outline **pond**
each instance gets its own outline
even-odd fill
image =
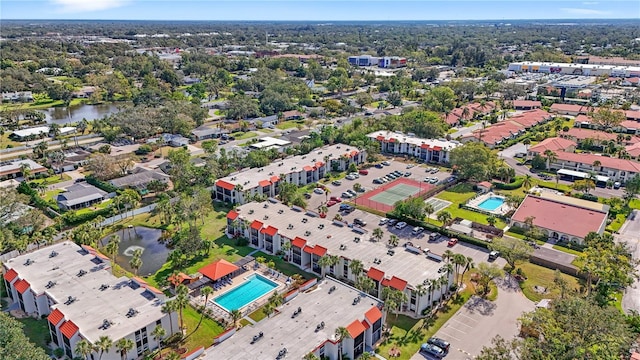
[[[120,241],[116,263],[121,266],[127,271],[134,272],[129,263],[136,249],[142,249],[142,265],[138,271],[138,275],[146,276],[154,273],[161,268],[164,264],[170,251],[166,246],[158,241],[161,237],[162,231],[157,229],[138,226],[134,227],[121,229],[117,232],[107,236],[101,240],[101,245],[105,246],[114,234],[120,236]]]
[[[45,114],[45,119],[47,123],[55,123],[59,124],[74,123],[80,122],[83,118],[89,121],[102,118],[105,116],[118,112],[118,105],[114,104],[104,104],[94,105],[80,104],[82,105],[70,106],[70,118],[66,107],[54,107],[42,110],[38,110]]]

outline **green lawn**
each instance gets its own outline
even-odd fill
[[[54,189],[56,190],[46,191],[43,196],[41,196],[45,201],[54,200],[55,200],[57,195],[64,192],[64,190],[58,189]]]
[[[582,255],[583,253],[577,250],[576,250],[560,245],[557,244],[552,246],[553,248],[554,249],[570,254],[578,256]]]
[[[248,315],[253,321],[258,322],[262,320],[267,317],[266,313],[264,313],[263,308],[261,308]]]
[[[257,133],[253,132],[237,132],[232,134],[232,136],[237,140],[241,140],[257,137]]]
[[[35,179],[31,181],[30,182],[30,183],[41,184],[49,185],[71,180],[70,176],[66,174],[62,174],[62,179],[59,174],[57,174],[44,178]]]
[[[397,347],[401,350],[400,356],[393,359],[409,359],[419,350],[420,346],[427,339],[435,334],[467,301],[473,295],[469,286],[457,296],[453,298],[441,308],[441,310],[432,317],[427,319],[415,319],[400,315],[396,317],[393,313],[387,316],[387,325],[390,329],[390,337],[384,340],[376,350],[377,353],[384,357],[388,357],[390,348]]]
[[[629,206],[633,209],[640,209],[640,199],[634,199],[630,201]]]
[[[50,339],[48,324],[46,319],[41,319],[25,318],[16,320],[23,324],[23,331],[30,341],[39,347],[43,348],[48,353],[52,352],[51,351],[48,346]]]
[[[520,283],[520,287],[527,298],[535,302],[537,302],[545,298],[554,298],[560,295],[560,290],[554,287],[554,283],[555,271],[529,262],[517,264],[516,268],[521,268],[527,278],[525,281]],[[569,288],[575,290],[579,289],[579,279],[566,274],[562,274],[562,277],[567,280],[569,284]],[[547,288],[548,292],[544,294],[539,293],[534,290],[535,285]]]
[[[205,317],[197,331],[186,340],[185,347],[190,351],[203,345],[206,348],[212,345],[215,337],[223,332],[224,328],[214,320]],[[198,321],[200,320],[201,314],[192,307],[188,306],[183,310],[184,324],[186,327],[186,334],[190,334],[197,325]]]
[[[466,183],[460,183],[449,189],[440,193],[435,197],[444,200],[449,201],[453,203],[457,206],[457,204],[463,204],[475,195],[476,193],[473,189],[473,185]]]
[[[107,200],[89,207],[78,210],[77,209],[77,214],[89,213],[106,208],[107,207],[113,203],[113,199],[109,199]]]
[[[257,131],[259,131],[265,133],[273,133],[274,131],[274,130],[267,128],[262,128]]]
[[[260,251],[259,251],[252,256],[256,258],[263,257],[267,260],[265,262],[274,261],[276,270],[288,276],[292,276],[296,274],[300,274],[306,279],[310,279],[317,276],[303,271],[296,266],[290,263],[286,262],[282,259],[280,257],[266,254]]]
[[[610,232],[617,232],[622,226],[626,220],[626,216],[623,214],[617,214],[615,219],[606,227],[606,230]]]
[[[292,120],[288,121],[285,121],[280,123],[276,125],[276,129],[277,128],[281,130],[286,130],[294,128],[301,124],[303,125],[304,123],[304,121],[298,120]]]
[[[11,140],[9,137],[11,135],[11,131],[6,131],[1,135],[0,136],[0,149],[4,149],[9,147],[13,148],[16,147],[21,146],[24,144],[23,143]]]
[[[457,207],[459,205],[452,205],[444,209],[445,210],[450,212],[453,218],[459,217],[468,220],[483,224],[488,225],[488,220],[487,222],[488,215],[465,209]],[[496,222],[494,226],[501,229],[505,227],[506,223],[500,219],[496,218]]]

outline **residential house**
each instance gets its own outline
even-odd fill
[[[538,109],[542,107],[542,105],[540,101],[525,100],[512,100],[512,105],[515,110],[531,110]]]
[[[107,196],[107,192],[85,182],[83,183],[77,183],[67,187],[65,192],[57,195],[56,202],[61,209],[68,210],[76,210],[88,207],[101,202],[104,201]]]
[[[21,142],[25,140],[30,137],[34,137],[38,138],[45,137],[49,134],[49,130],[50,130],[49,126],[38,126],[40,127],[35,127],[24,129],[17,130],[13,130],[9,136],[10,139]]]
[[[177,134],[163,134],[161,135],[164,141],[164,143],[168,144],[172,147],[181,147],[186,146],[189,144],[190,140],[187,138],[181,135]]]
[[[297,110],[289,110],[291,111],[286,111],[282,113],[282,116],[285,121],[292,120],[297,120],[304,119],[304,114],[303,114]]]
[[[507,140],[516,138],[520,135],[525,133],[529,129],[533,127],[544,123],[553,118],[549,113],[541,109],[536,110],[526,111],[520,114],[514,116],[504,121],[493,124],[483,129],[477,130],[470,134],[462,137],[461,142],[476,141],[480,141],[486,144],[489,148],[493,148]]]
[[[269,116],[261,117],[247,120],[248,122],[252,124],[256,127],[270,128],[274,128],[279,122],[278,116],[276,115],[271,115]]]
[[[569,152],[574,152],[577,144],[572,140],[556,137],[548,138],[533,146],[529,148],[527,154],[527,158],[530,159],[538,155],[544,156],[544,153],[549,150],[555,153],[560,151]]]
[[[269,137],[261,137],[258,142],[252,143],[249,147],[252,149],[268,150],[269,149],[276,149],[280,152],[282,152],[291,145],[291,142],[285,139]]]
[[[345,171],[352,163],[358,165],[366,162],[366,151],[345,145],[332,145],[317,149],[307,155],[292,156],[281,160],[277,160],[265,167],[244,169],[216,181],[214,194],[215,200],[242,204],[248,201],[255,195],[263,195],[274,198],[279,192],[279,182],[284,181],[301,186],[317,182],[331,171]]]
[[[325,275],[355,283],[359,274],[354,274],[349,265],[353,260],[359,260],[364,266],[363,274],[373,280],[374,286],[370,291],[370,295],[381,298],[384,287],[390,287],[406,294],[408,300],[398,306],[401,311],[412,316],[420,316],[424,310],[431,307],[449,288],[453,281],[453,273],[441,273],[442,264],[425,256],[426,251],[421,250],[417,243],[408,244],[403,248],[390,249],[385,242],[376,242],[367,229],[357,227],[350,227],[342,221],[323,219],[317,213],[296,207],[289,207],[274,200],[260,203],[254,202],[245,204],[227,213],[227,233],[228,237],[240,236],[248,239],[249,246],[270,254],[275,254],[284,249],[286,243],[290,249],[285,254],[285,260],[291,264],[319,276]],[[320,266],[319,259],[326,255],[334,255],[339,257],[338,263],[332,266]],[[444,277],[449,280],[448,284],[429,287],[428,280]],[[425,294],[417,295],[417,287],[424,284],[429,290]]]
[[[33,101],[33,95],[31,91],[20,91],[18,92],[3,92],[2,95],[2,101],[5,102],[29,102]]]
[[[582,244],[586,236],[591,232],[602,234],[606,226],[609,207],[605,205],[561,195],[545,194],[541,196],[528,195],[521,204],[511,218],[511,226],[526,228],[528,219],[532,219],[533,225],[540,229],[548,238],[566,242]]]
[[[477,102],[453,109],[450,113],[445,116],[445,122],[451,126],[459,126],[462,122],[480,118],[489,114],[495,109],[495,104],[492,102],[479,103]]]
[[[567,115],[576,116],[581,114],[586,115],[594,110],[593,107],[584,105],[566,104],[562,104],[556,103],[551,105],[550,112],[560,115]]]
[[[461,143],[454,141],[449,141],[445,139],[424,139],[398,132],[381,130],[368,134],[368,137],[380,143],[382,153],[392,154],[407,155],[417,158],[425,162],[438,163],[445,163],[449,162],[449,155],[451,150],[461,145]]]
[[[36,175],[41,173],[45,173],[49,170],[43,166],[30,159],[20,159],[18,160],[12,160],[4,162],[0,162],[0,179],[4,179],[15,178],[19,176],[25,176],[22,173],[22,166],[28,166],[31,176]]]
[[[148,184],[153,181],[157,181],[168,184],[170,176],[158,170],[149,170],[138,167],[139,168],[134,168],[133,173],[116,179],[109,180],[110,184],[120,189],[129,188],[134,189],[142,193],[146,193]]]
[[[112,274],[109,258],[88,246],[78,246],[69,240],[18,256],[3,263],[3,279],[11,304],[30,316],[47,319],[47,332],[51,343],[63,350],[67,358],[86,357],[76,351],[76,344],[83,339],[95,346],[101,337],[108,336],[114,344],[104,352],[93,350],[89,358],[107,360],[133,360],[160,346],[151,334],[157,325],[165,329],[167,338],[179,330],[176,312],[165,314],[161,306],[166,300],[163,292],[147,284],[144,280],[137,278],[117,277]],[[117,350],[115,344],[122,338],[133,340],[134,346],[126,355]]]

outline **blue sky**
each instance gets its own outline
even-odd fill
[[[80,19],[135,20],[327,20],[331,21],[350,20],[470,20],[537,19],[640,18],[640,0],[563,1],[550,1],[546,0],[458,1],[415,0],[411,1],[366,0],[291,0],[287,1],[209,0],[68,0],[2,0],[0,6],[0,19]]]

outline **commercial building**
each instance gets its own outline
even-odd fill
[[[343,358],[356,359],[365,351],[369,352],[373,351],[373,345],[381,338],[384,321],[381,301],[331,278],[326,278],[318,282],[316,291],[300,292],[282,307],[282,313],[236,332],[230,338],[207,350],[203,360],[217,360],[276,359],[281,351],[286,348],[286,359],[301,359],[310,353],[321,359],[338,360],[341,354]],[[350,335],[339,341],[335,335],[335,330],[340,327],[346,328]],[[254,340],[260,334],[264,337]]]
[[[319,181],[330,171],[345,171],[352,163],[357,165],[366,162],[366,152],[347,145],[332,145],[317,149],[308,154],[289,157],[261,168],[252,168],[244,169],[216,181],[214,192],[215,200],[242,204],[248,201],[254,195],[264,195],[268,197],[275,197],[279,192],[279,182],[284,181],[301,186]]]
[[[538,228],[549,238],[565,242],[583,243],[585,236],[591,232],[603,234],[606,225],[609,206],[584,200],[558,195],[546,194],[542,196],[528,195],[521,204],[511,218],[511,226],[527,228],[526,222],[531,218],[533,225]]]
[[[365,275],[373,280],[374,286],[370,291],[371,295],[380,298],[384,287],[388,287],[404,292],[407,296],[407,302],[399,305],[402,312],[417,316],[439,299],[442,294],[446,293],[453,282],[453,273],[443,272],[443,264],[430,258],[428,251],[408,243],[403,247],[389,248],[385,243],[376,241],[366,229],[348,225],[340,221],[323,219],[316,213],[296,207],[289,207],[277,201],[273,200],[260,203],[248,203],[228,212],[226,232],[230,238],[240,236],[248,239],[249,245],[270,254],[283,253],[286,261],[304,270],[321,276],[327,275],[353,283],[357,282],[359,276]],[[320,259],[326,256],[337,256],[337,264],[323,267]],[[356,274],[350,264],[357,259],[362,265],[363,274]],[[443,283],[434,284],[430,281],[444,278],[447,280]],[[419,295],[419,289],[428,289]]]
[[[348,57],[348,62],[353,65],[358,66],[373,66],[378,65],[379,61],[379,57],[374,57],[370,55],[362,55],[358,56],[352,56]]]
[[[622,66],[610,65],[588,64],[556,63],[544,62],[516,62],[508,64],[508,71],[519,72],[546,73],[551,74],[578,75],[594,76],[629,77],[636,77],[640,76],[640,67],[636,66]]]
[[[348,62],[355,66],[373,66],[377,65],[381,68],[395,68],[404,67],[408,64],[406,58],[394,56],[390,57],[376,57],[369,55],[362,55],[358,56],[352,56],[348,57]]]
[[[407,155],[418,158],[425,162],[444,163],[449,162],[449,155],[451,150],[461,145],[461,143],[454,141],[449,141],[445,139],[423,139],[407,134],[396,132],[382,130],[367,134],[368,137],[380,143],[382,153],[398,154]]]
[[[14,178],[19,176],[23,176],[22,171],[22,167],[25,166],[29,168],[29,171],[32,176],[41,173],[47,172],[47,168],[41,165],[30,159],[21,159],[19,160],[15,160],[3,162],[0,162],[0,179]]]
[[[54,344],[63,349],[68,358],[85,357],[75,352],[76,344],[83,339],[95,345],[102,336],[108,336],[114,343],[123,338],[132,340],[135,348],[122,355],[114,346],[102,354],[95,350],[90,358],[106,360],[134,360],[158,346],[151,334],[156,326],[163,326],[168,337],[179,329],[176,312],[167,314],[162,312],[162,306],[166,300],[163,293],[137,278],[116,277],[112,274],[109,259],[88,246],[81,247],[68,240],[6,261],[3,265],[3,278],[11,301],[27,314],[38,317],[47,317],[49,333]]]

